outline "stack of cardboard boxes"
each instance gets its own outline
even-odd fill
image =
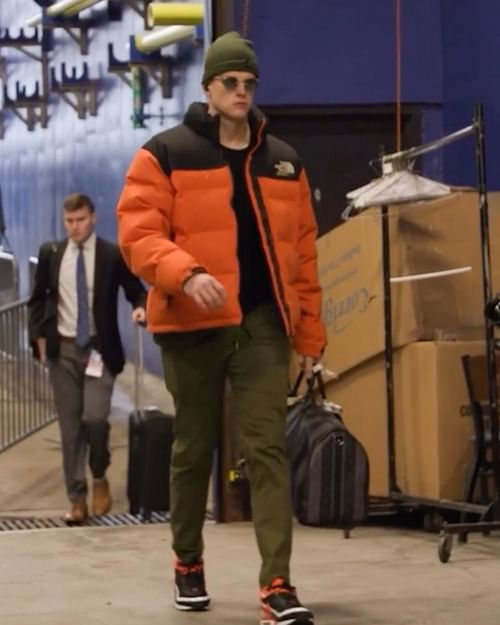
[[[470,271],[450,276],[391,284],[392,297],[394,358],[396,454],[397,482],[403,492],[418,497],[462,499],[465,475],[472,457],[472,422],[461,362],[462,354],[476,355],[485,352],[479,205],[477,193],[473,191],[458,191],[442,199],[390,208],[391,275],[395,277],[469,267]],[[384,343],[381,225],[379,209],[371,209],[354,217],[318,240],[320,282],[323,288],[323,316],[328,332],[328,345],[325,355],[326,367],[340,376],[327,384],[329,398],[343,406],[346,424],[364,445],[369,455],[371,468],[370,493],[378,497],[388,495],[388,467]],[[492,253],[492,284],[500,286],[500,194],[489,194]]]

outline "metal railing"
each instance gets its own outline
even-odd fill
[[[0,307],[0,452],[52,422],[56,417],[47,368],[32,358],[28,337],[28,316],[27,299]]]

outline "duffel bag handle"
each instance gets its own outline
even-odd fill
[[[313,374],[307,382],[308,386],[308,392],[312,395],[316,387],[317,388],[323,400],[327,400],[325,387],[323,378],[322,374],[323,370],[323,366],[318,363],[313,366]]]
[[[319,390],[320,394],[324,400],[327,400],[324,382],[322,375],[323,367],[321,364],[317,363],[313,368],[313,374],[307,381],[307,387],[306,396],[312,396],[316,387]],[[304,378],[304,372],[302,369],[298,374],[294,385],[289,393],[289,397],[296,397],[298,393],[298,390]]]
[[[297,397],[299,388],[303,380],[304,374],[305,373],[301,370],[298,374],[295,382],[288,394],[289,397]]]

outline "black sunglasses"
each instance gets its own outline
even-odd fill
[[[214,78],[220,81],[223,85],[226,90],[232,92],[236,91],[241,83],[247,93],[252,93],[256,90],[258,83],[257,78],[249,78],[241,81],[237,78],[233,76],[229,76],[221,77],[218,76]]]

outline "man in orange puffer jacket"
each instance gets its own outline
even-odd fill
[[[290,581],[289,567],[292,531],[292,514],[284,435],[291,346],[300,356],[307,375],[325,347],[325,330],[320,318],[321,292],[318,282],[315,241],[317,232],[306,175],[294,148],[267,133],[266,119],[252,103],[258,80],[257,60],[250,42],[233,32],[218,38],[207,51],[203,79],[208,104],[192,103],[182,124],[155,136],[134,156],[118,206],[119,244],[131,270],[151,285],[147,307],[148,327],[161,347],[166,383],[176,402],[176,422],[171,471],[171,523],[175,556],[175,605],[182,610],[204,610],[210,603],[204,581],[202,532],[213,453],[219,432],[226,378],[230,380],[232,413],[239,427],[242,452],[249,465],[253,517],[262,563],[260,575],[261,599],[264,616],[276,622],[311,625],[314,617],[300,603]]]

